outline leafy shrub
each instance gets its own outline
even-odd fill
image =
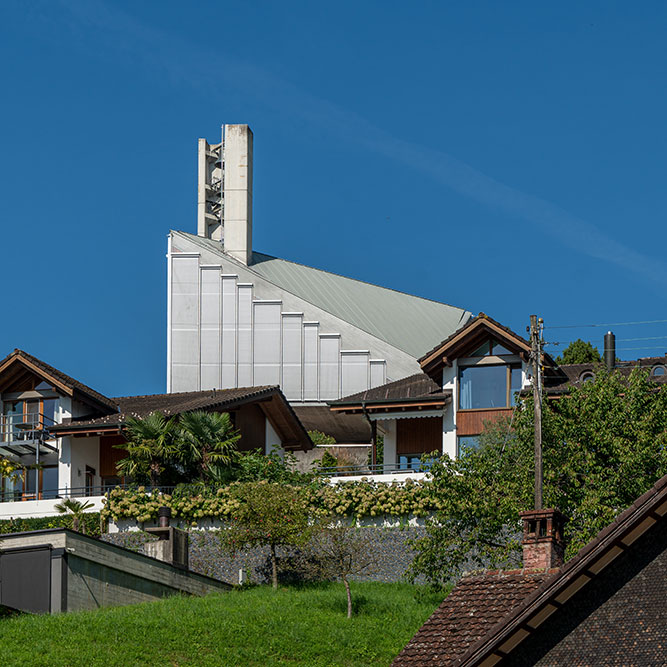
[[[341,484],[335,486],[314,482],[303,488],[313,516],[335,515],[354,518],[391,516],[395,517],[411,515],[424,518],[443,506],[430,482],[416,482],[408,480],[402,484],[389,484],[364,481]],[[192,525],[203,519],[228,520],[240,505],[237,492],[238,481],[216,489],[204,488],[193,494],[165,494],[151,491],[145,487],[138,487],[134,490],[117,488],[109,492],[102,514],[104,518],[113,520],[130,519],[145,522],[157,519],[157,509],[164,504],[172,509],[172,516]]]
[[[6,534],[56,528],[72,528],[72,515],[68,516],[59,516],[15,519],[6,519],[0,520],[0,534]],[[98,512],[84,513],[79,520],[85,522],[86,532],[87,535],[97,537],[101,534],[100,526],[101,514]]]

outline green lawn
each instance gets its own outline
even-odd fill
[[[356,616],[349,620],[345,616],[346,604],[343,584],[325,584],[313,587],[272,589],[264,586],[198,598],[176,597],[152,603],[56,616],[23,616],[0,619],[0,665],[86,666],[97,665],[231,665],[235,666],[289,664],[313,665],[388,665],[435,608],[443,596],[414,595],[420,590],[409,584],[353,583]]]

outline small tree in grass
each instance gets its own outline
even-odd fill
[[[352,599],[350,583],[350,577],[356,575],[368,572],[373,565],[374,561],[371,550],[370,538],[361,529],[345,524],[335,525],[331,524],[317,531],[312,538],[310,547],[316,555],[322,578],[327,579],[338,579],[342,581],[345,587],[347,598],[347,619],[352,617]]]
[[[262,481],[236,484],[233,494],[238,503],[238,507],[231,516],[229,529],[221,531],[222,542],[231,552],[236,552],[245,547],[268,546],[270,550],[273,589],[277,589],[278,581],[278,562],[277,551],[278,547],[300,546],[307,542],[313,529],[309,521],[310,507],[302,488],[282,484]]]

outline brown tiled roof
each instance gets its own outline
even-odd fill
[[[445,391],[432,379],[424,373],[419,373],[411,376],[330,402],[330,406],[367,403],[367,404],[419,399],[445,399],[451,397],[451,392]]]
[[[464,577],[404,648],[394,661],[393,665],[413,665],[418,666],[451,665],[465,653],[469,647],[480,639],[513,609],[518,606],[548,578],[556,571],[517,570],[504,572],[496,570]]]
[[[68,375],[28,353],[20,349],[16,349],[0,362],[0,368],[4,367],[7,363],[15,359],[23,360],[44,373],[52,377],[71,390],[76,392],[82,397],[93,401],[101,406],[115,412],[117,409],[116,403],[111,399],[98,392]]]
[[[348,414],[338,414],[333,412],[326,406],[293,406],[294,411],[301,422],[308,431],[317,430],[333,437],[337,443],[352,444],[369,444],[372,436],[370,426],[364,415]]]
[[[545,389],[548,394],[553,395],[564,393],[572,387],[582,385],[581,378],[584,373],[596,373],[603,364],[599,363],[571,364],[563,364],[558,367],[560,373],[556,376],[545,378]],[[641,358],[637,360],[618,362],[614,369],[623,375],[628,376],[637,367],[648,369],[658,366],[667,366],[667,356],[659,357]],[[651,376],[651,380],[659,384],[667,383],[667,375]]]
[[[216,408],[225,409],[233,407],[237,404],[275,394],[280,393],[279,386],[261,386],[245,388],[201,391],[119,397],[112,399],[117,410],[112,414],[91,418],[73,419],[70,423],[62,424],[52,427],[52,432],[64,431],[97,426],[120,426],[130,417],[142,418],[154,412],[159,412],[167,416],[175,415],[194,410],[209,408]]]
[[[558,571],[557,575],[549,579],[506,614],[477,644],[471,646],[461,660],[460,665],[476,665],[492,655],[502,645],[517,645],[513,638],[526,636],[525,628],[530,628],[533,633],[547,620],[548,614],[544,614],[545,608],[561,606],[577,592],[585,590],[586,586],[605,570],[615,559],[659,521],[665,522],[667,517],[667,474],[648,491],[641,496],[627,509],[621,513]]]

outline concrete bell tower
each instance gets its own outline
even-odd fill
[[[252,184],[253,162],[253,135],[248,125],[242,124],[222,125],[221,143],[211,145],[203,138],[199,138],[198,155],[198,214],[197,235],[221,242],[225,252],[246,265],[250,264],[252,257]]]

